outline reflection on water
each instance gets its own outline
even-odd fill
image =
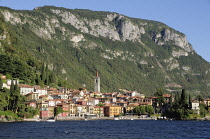
[[[89,138],[93,139],[104,138],[114,139],[129,138],[147,138],[151,139],[156,138],[210,138],[210,121],[155,121],[145,120],[147,121],[139,120],[121,120],[117,121],[113,120],[97,120],[95,121],[67,121],[45,122],[26,122],[4,123],[0,123],[0,138],[6,139],[7,138],[51,138],[55,139],[60,138],[68,139],[70,138],[81,139],[85,139]]]

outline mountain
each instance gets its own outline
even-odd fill
[[[101,81],[101,88],[102,92],[111,91],[116,91],[119,89],[136,90],[148,94],[153,93],[159,88],[163,88],[168,91],[179,90],[183,88],[191,92],[199,92],[206,93],[210,91],[210,64],[198,55],[187,40],[185,35],[159,22],[128,17],[117,13],[75,9],[67,9],[58,7],[46,6],[36,8],[30,11],[22,10],[15,10],[4,7],[0,7],[0,52],[1,56],[5,57],[17,65],[23,65],[21,70],[17,67],[15,71],[10,71],[0,70],[0,72],[11,74],[13,77],[17,77],[17,70],[20,70],[18,76],[27,83],[35,84],[34,80],[38,80],[36,75],[40,75],[42,62],[52,72],[56,74],[60,79],[65,79],[67,85],[73,88],[77,88],[85,84],[88,90],[93,90],[93,81],[96,70],[98,70]],[[1,69],[7,67],[5,64],[2,68],[3,63],[1,63]],[[26,69],[25,73],[21,72]]]

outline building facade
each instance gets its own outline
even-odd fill
[[[119,106],[115,105],[117,106],[104,106],[104,116],[107,116],[112,117],[117,116],[122,113],[123,113],[123,107]]]

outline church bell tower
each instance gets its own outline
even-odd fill
[[[94,82],[94,92],[100,92],[100,78],[98,74],[98,71],[96,71],[96,76]]]

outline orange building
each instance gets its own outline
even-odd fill
[[[123,113],[123,107],[119,106],[104,106],[104,116],[107,116],[112,117],[117,116],[122,113]]]

